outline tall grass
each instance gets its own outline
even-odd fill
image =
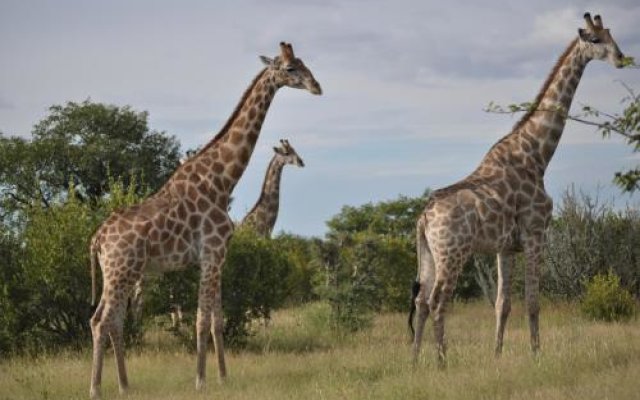
[[[377,317],[371,330],[350,336],[337,337],[328,329],[327,310],[321,303],[278,312],[268,326],[258,328],[246,351],[228,354],[229,379],[222,384],[218,384],[214,356],[210,354],[207,389],[201,393],[194,391],[195,357],[170,341],[169,336],[157,331],[149,338],[147,347],[138,352],[129,352],[127,357],[131,388],[128,399],[431,399],[637,399],[640,388],[640,323],[637,319],[621,324],[596,323],[582,318],[577,307],[569,304],[543,304],[541,315],[542,354],[534,358],[530,353],[526,320],[521,304],[515,304],[507,329],[503,357],[497,360],[493,356],[493,310],[484,303],[454,305],[447,321],[449,350],[447,368],[438,370],[431,338],[427,339],[417,368],[411,367],[405,316],[400,314],[386,314]],[[13,359],[0,362],[0,399],[87,399],[91,362],[89,354],[68,354],[30,359]],[[112,357],[107,357],[103,380],[103,399],[119,399]]]

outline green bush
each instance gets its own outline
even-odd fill
[[[271,312],[282,305],[286,301],[289,275],[292,269],[292,263],[288,254],[280,249],[277,241],[257,235],[251,228],[243,227],[237,229],[230,241],[222,274],[222,297],[224,317],[224,331],[225,343],[232,347],[242,347],[251,333],[251,323],[256,320],[266,321],[270,319]],[[144,290],[146,314],[150,316],[166,315],[170,309],[170,303],[180,304],[187,319],[195,321],[200,271],[198,265],[190,269],[166,273],[158,279],[150,281]],[[194,335],[185,335],[183,330],[173,330],[178,339],[192,340]],[[183,340],[183,344],[190,345]]]
[[[342,240],[317,241],[316,247],[318,267],[315,279],[315,290],[319,297],[330,305],[330,326],[339,333],[354,332],[370,326],[372,318],[372,312],[379,308],[380,298],[380,284],[372,264],[373,242],[365,240],[350,244],[352,238],[347,236]]]
[[[269,320],[272,311],[284,303],[286,296],[286,284],[288,275],[291,269],[290,261],[286,254],[280,251],[273,240],[259,236],[254,230],[246,228],[240,228],[235,233],[230,242],[222,275],[222,297],[225,320],[224,332],[226,341],[231,345],[243,345],[246,338],[250,331],[250,322],[255,319]]]
[[[64,348],[78,349],[91,345],[89,321],[93,311],[90,303],[91,281],[89,271],[89,240],[98,225],[113,206],[114,202],[120,205],[138,200],[129,195],[128,189],[113,181],[114,189],[112,196],[93,207],[76,196],[73,184],[69,188],[67,198],[59,200],[45,208],[38,202],[25,209],[21,230],[4,232],[0,246],[0,302],[0,353],[27,353],[36,354],[44,350],[53,351]],[[142,335],[141,328],[128,324],[125,331],[127,343],[131,343]]]
[[[630,319],[636,313],[636,306],[633,298],[628,291],[620,286],[620,278],[611,271],[606,274],[599,274],[586,284],[586,291],[581,305],[583,313],[590,318],[598,320],[603,320],[608,322],[626,320]]]

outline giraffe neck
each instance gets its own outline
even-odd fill
[[[253,224],[256,229],[259,233],[267,235],[271,233],[276,222],[279,209],[279,199],[280,185],[283,168],[285,164],[276,154],[271,161],[267,170],[259,199],[245,218],[245,220]]]
[[[270,69],[264,69],[255,78],[242,97],[231,116],[219,133],[195,155],[179,167],[159,193],[172,193],[171,187],[180,187],[180,181],[206,182],[212,191],[216,193],[218,206],[226,210],[230,195],[246,168],[255,147],[265,117],[271,103],[279,87]]]
[[[228,128],[218,140],[214,139],[212,145],[207,145],[197,157],[201,158],[205,163],[209,163],[213,166],[209,176],[214,179],[222,172],[222,185],[227,193],[231,193],[247,166],[256,144],[262,125],[275,94],[279,87],[269,70],[265,68],[256,78],[243,97],[236,110],[226,125]],[[222,163],[222,171],[219,171],[220,165]]]
[[[515,126],[511,133],[498,142],[489,152],[485,158],[488,162],[524,166],[527,170],[540,176],[543,175],[556,149],[563,131],[571,104],[585,67],[590,60],[582,54],[582,47],[579,40],[575,40],[568,47],[555,65],[534,102],[534,106]]]

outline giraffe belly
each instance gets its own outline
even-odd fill
[[[195,250],[194,246],[190,246],[185,251],[179,252],[173,252],[170,254],[153,256],[148,259],[147,264],[145,268],[146,272],[153,273],[162,273],[171,271],[182,270],[196,263]]]

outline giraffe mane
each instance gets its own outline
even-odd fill
[[[196,157],[214,145],[222,138],[227,134],[233,122],[238,116],[243,105],[253,90],[257,83],[267,70],[267,68],[265,68],[259,72],[245,91],[242,96],[236,107],[224,125],[216,136],[191,158]]]
[[[559,58],[544,82],[532,105],[523,116],[513,127],[510,132],[499,140],[491,147],[487,153],[488,156],[497,146],[504,142],[521,128],[532,116],[537,111],[537,107],[541,101],[558,71],[570,53],[578,43],[578,38],[575,38],[568,46]]]
[[[569,45],[562,54],[547,77],[533,103],[532,102],[532,106],[517,123],[513,126],[512,132],[517,130],[523,126],[537,110],[538,105],[544,96],[551,83],[568,56],[577,44],[579,39],[575,38]]]

